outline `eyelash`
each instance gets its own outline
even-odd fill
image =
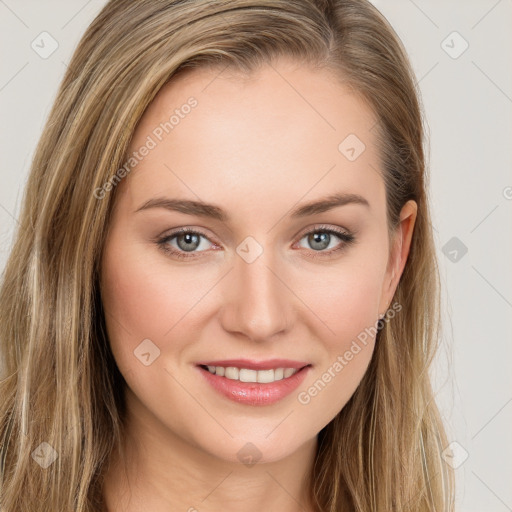
[[[348,246],[352,244],[356,241],[354,234],[340,229],[319,225],[302,234],[299,241],[308,235],[315,233],[324,233],[333,234],[342,240],[342,244],[336,248],[328,251],[316,251],[312,250],[314,254],[309,256],[314,259],[319,257],[324,258],[333,256],[333,254],[345,249]],[[163,252],[179,259],[188,259],[197,257],[194,252],[189,253],[179,250],[169,248],[168,242],[173,239],[182,234],[189,234],[202,236],[211,242],[206,234],[198,230],[186,228],[181,228],[157,240],[156,243]]]

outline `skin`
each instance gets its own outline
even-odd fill
[[[109,511],[236,511],[278,510],[284,512],[313,510],[307,498],[306,476],[311,469],[317,445],[317,434],[342,409],[357,388],[371,359],[375,340],[371,335],[359,353],[306,405],[298,402],[298,394],[312,386],[351,345],[360,333],[374,324],[390,305],[407,258],[417,210],[413,200],[404,206],[392,246],[388,239],[384,184],[372,129],[377,119],[366,104],[327,70],[315,70],[282,58],[248,76],[232,71],[203,68],[183,73],[160,91],[139,122],[129,152],[139,149],[154,129],[193,95],[199,103],[117,186],[115,207],[103,253],[101,288],[110,343],[118,366],[126,381],[127,410],[126,461],[116,456],[105,478],[105,496]],[[301,387],[274,405],[257,406],[235,403],[220,395],[205,382],[196,366],[199,361],[233,358],[268,359],[277,357],[309,362],[313,366]],[[231,216],[228,222],[157,208],[135,211],[148,200],[161,196],[204,201],[221,206]],[[182,227],[198,229],[206,234],[187,261],[165,253],[154,240]],[[289,210],[335,192],[362,194],[371,206],[349,204],[299,219],[291,219]],[[328,248],[317,248],[304,233],[320,224],[352,232],[357,239],[329,257],[319,255],[346,243],[332,234]],[[349,161],[337,148],[348,134],[356,134],[367,147],[355,161]],[[133,354],[143,339],[151,339],[161,354],[147,367]],[[263,253],[249,264],[235,250],[250,235],[263,247]],[[254,466],[243,465],[236,455],[250,441],[262,456]],[[166,242],[177,251],[187,243],[183,238]]]

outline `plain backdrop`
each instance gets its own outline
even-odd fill
[[[446,462],[456,467],[458,512],[501,512],[512,511],[512,315],[512,23],[512,0],[425,1],[421,0],[372,0],[395,28],[406,47],[418,80],[428,128],[427,148],[429,152],[430,194],[443,288],[443,330],[442,347],[432,372],[438,401],[447,426],[451,444],[445,454]],[[1,114],[0,219],[0,272],[4,268],[17,224],[23,191],[36,145],[70,57],[85,29],[104,4],[106,0],[0,0],[0,110]]]

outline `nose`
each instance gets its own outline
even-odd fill
[[[288,287],[290,286],[282,270],[270,257],[270,251],[264,251],[256,260],[249,263],[241,257],[236,256],[233,269],[224,281],[223,300],[221,319],[223,328],[230,333],[241,335],[253,341],[268,341],[287,331],[292,322],[294,296],[293,292]]]

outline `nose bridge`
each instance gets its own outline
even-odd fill
[[[292,295],[281,280],[285,281],[284,276],[279,277],[271,250],[265,250],[253,240],[249,240],[239,245],[230,278],[226,295],[224,320],[226,330],[242,332],[248,337],[254,340],[265,340],[285,330],[290,320],[290,302]]]

